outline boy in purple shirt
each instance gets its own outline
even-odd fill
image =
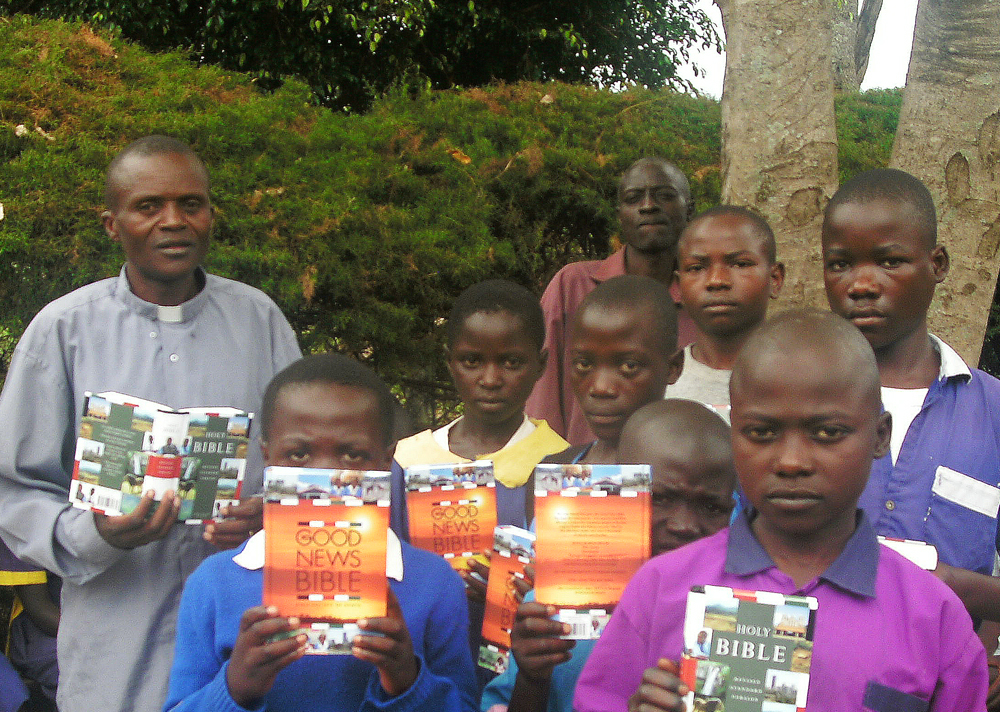
[[[731,384],[733,453],[740,481],[751,505],[727,530],[651,560],[635,575],[582,673],[574,699],[575,710],[683,710],[684,685],[678,680],[676,660],[682,652],[685,603],[690,586],[711,584],[817,597],[818,603],[807,705],[809,712],[947,710],[984,711],[987,681],[985,655],[960,600],[938,579],[878,543],[870,522],[856,507],[873,459],[887,450],[892,420],[880,407],[878,369],[871,348],[857,330],[835,315],[795,310],[778,316],[749,338],[735,364]]]

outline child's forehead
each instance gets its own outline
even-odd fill
[[[462,320],[457,329],[456,338],[461,339],[486,333],[492,335],[504,334],[519,337],[529,338],[528,329],[525,319],[520,315],[503,308],[498,309],[482,309],[470,312]]]
[[[919,240],[926,227],[916,205],[903,198],[875,197],[867,199],[850,199],[831,207],[823,226],[822,235],[825,240],[838,235],[845,235],[851,237],[866,237],[873,240],[882,233],[891,230],[895,235]]]
[[[744,216],[732,214],[711,215],[700,219],[687,228],[682,235],[678,244],[678,250],[682,253],[715,248],[722,246],[728,251],[750,251],[766,257],[765,237],[751,220]]]

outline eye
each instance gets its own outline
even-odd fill
[[[740,259],[735,262],[735,266],[741,268],[745,268],[743,269],[750,268],[756,266],[756,262],[748,259]]]
[[[670,202],[676,199],[677,195],[676,191],[669,189],[664,188],[655,190],[653,197],[658,202]]]
[[[588,372],[592,369],[593,365],[592,361],[590,359],[583,357],[574,357],[571,363],[573,370],[578,374],[584,374]]]
[[[656,506],[665,507],[674,501],[675,497],[673,494],[662,492],[653,492],[651,496],[651,505]]]
[[[814,431],[814,437],[817,441],[829,443],[840,441],[852,431],[849,428],[837,425],[820,425]]]
[[[904,264],[905,264],[906,260],[899,257],[885,257],[879,261],[880,266],[887,269],[894,269],[899,267]]]
[[[698,263],[692,263],[684,266],[683,271],[690,273],[696,273],[701,271],[705,268],[702,264]]]
[[[517,357],[506,357],[503,361],[503,365],[505,369],[512,370],[517,370],[523,367],[525,363],[524,359]]]
[[[344,464],[353,465],[369,461],[370,459],[369,454],[363,451],[359,451],[351,450],[352,451],[347,451],[342,454],[341,459]]]
[[[288,450],[284,455],[284,459],[290,462],[297,463],[305,463],[309,458],[309,453],[307,449],[302,447]]]
[[[743,437],[751,442],[764,443],[772,441],[777,437],[777,431],[774,426],[760,424],[762,425],[748,425],[741,428],[740,432]]]
[[[832,260],[828,260],[825,266],[825,270],[831,272],[842,272],[848,269],[849,265],[847,261],[842,259],[836,259]]]
[[[469,369],[475,368],[481,365],[481,358],[476,355],[464,355],[459,357],[458,361],[462,367]]]
[[[708,513],[712,515],[730,515],[733,506],[728,504],[724,505],[717,502],[710,502],[703,502],[703,509]]]
[[[622,197],[622,202],[626,204],[635,204],[641,199],[642,193],[641,191],[630,190],[625,192]]]
[[[201,210],[204,206],[204,202],[199,199],[188,199],[183,202],[182,207],[185,212],[191,213],[195,213]]]
[[[629,377],[635,377],[642,369],[643,363],[634,359],[628,359],[621,362],[619,369],[624,376]]]
[[[136,208],[139,213],[149,214],[154,212],[158,209],[158,205],[155,201],[149,200],[144,200],[137,204]]]

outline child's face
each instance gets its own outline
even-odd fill
[[[506,311],[493,312],[475,312],[467,317],[448,353],[448,367],[463,405],[465,417],[484,423],[500,423],[522,415],[525,402],[544,369],[544,358],[528,334],[520,318]]]
[[[863,203],[843,203],[834,208],[828,217],[822,237],[825,288],[832,311],[848,319],[858,327],[876,350],[898,342],[924,325],[936,284],[944,280],[948,270],[948,254],[942,246],[928,247],[913,209],[906,203],[877,200]]]
[[[628,449],[630,461],[650,464],[652,474],[652,514],[651,527],[653,555],[672,550],[703,537],[713,534],[728,525],[733,506],[732,494],[736,478],[732,459],[727,448],[712,448],[697,438],[681,438],[671,441],[648,437],[633,439],[627,435],[628,443],[623,439],[618,452]]]
[[[866,485],[873,458],[882,456],[889,447],[889,416],[881,413],[878,398],[842,358],[840,364],[827,353],[809,347],[792,351],[766,350],[733,386],[731,418],[734,461],[746,496],[759,513],[759,524],[777,535],[831,538],[853,531],[856,503]]]
[[[652,310],[646,305],[623,305],[614,311],[593,305],[577,313],[569,345],[572,384],[577,399],[592,431],[601,440],[616,444],[626,420],[638,408],[663,397],[666,386],[675,381],[680,373],[677,354],[664,354]]]
[[[684,307],[701,331],[708,334],[722,336],[747,332],[765,319],[769,299],[776,298],[783,282],[784,270],[782,265],[770,263],[764,251],[764,242],[752,223],[739,215],[717,215],[700,219],[683,234],[678,247],[678,282]]]
[[[341,384],[316,382],[291,384],[281,389],[277,396],[263,450],[266,465],[361,470],[389,470],[393,448],[384,444],[378,402],[374,394],[362,388]]]

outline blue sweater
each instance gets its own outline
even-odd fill
[[[474,671],[468,647],[467,612],[464,588],[460,578],[442,558],[416,549],[402,541],[403,581],[388,581],[401,607],[420,668],[418,677],[409,690],[394,698],[387,697],[380,685],[376,666],[348,655],[311,655],[295,661],[279,673],[271,691],[256,710],[330,712],[435,710],[443,712],[473,710],[476,706]],[[234,563],[232,551],[217,553],[203,562],[187,581],[181,601],[175,653],[165,710],[240,712],[246,710],[231,699],[226,682],[227,663],[238,633],[240,618],[246,609],[262,604],[262,570],[249,570]]]

